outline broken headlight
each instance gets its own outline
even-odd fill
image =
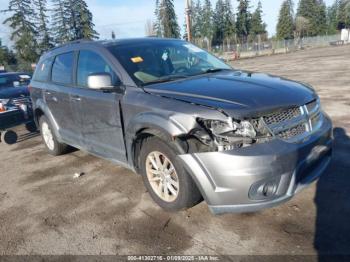
[[[5,112],[7,110],[6,107],[6,106],[9,101],[8,99],[0,99],[0,112]]]
[[[215,146],[218,151],[232,150],[234,149],[252,145],[253,144],[259,142],[262,136],[266,136],[268,134],[262,134],[261,129],[252,121],[245,120],[243,121],[234,121],[231,117],[226,121],[215,120],[199,119],[197,120],[199,124],[206,132],[202,132],[198,131],[197,136],[202,142],[211,147]]]

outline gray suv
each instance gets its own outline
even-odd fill
[[[204,199],[214,214],[233,212],[251,212],[272,207],[290,200],[293,196],[311,183],[317,180],[330,163],[332,152],[332,124],[329,118],[322,110],[318,96],[310,86],[279,77],[258,73],[236,70],[210,54],[187,42],[171,39],[142,38],[100,42],[81,41],[70,43],[52,50],[43,55],[39,62],[30,87],[36,121],[38,122],[46,149],[53,155],[64,154],[69,146],[83,150],[130,169],[142,176],[145,186],[156,203],[166,210],[174,211],[192,207]]]

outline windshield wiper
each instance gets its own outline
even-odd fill
[[[209,69],[204,72],[205,73],[214,73],[228,70],[232,70],[230,69],[226,69],[228,68],[224,69],[226,68],[211,68],[213,69]]]
[[[180,79],[183,79],[189,77],[185,75],[171,75],[173,76],[168,76],[162,77],[153,81],[147,82],[141,85],[143,86],[159,83],[163,83],[173,81]]]

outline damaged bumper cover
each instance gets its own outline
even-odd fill
[[[276,206],[290,200],[293,196],[318,179],[328,166],[331,160],[333,139],[332,130],[332,124],[329,118],[325,117],[321,127],[308,137],[297,143],[286,142],[280,139],[275,139],[270,142],[233,150],[220,152],[188,154],[179,156],[187,170],[192,176],[200,190],[210,209],[215,214],[252,212]]]

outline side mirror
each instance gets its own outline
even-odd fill
[[[112,83],[112,78],[110,74],[106,73],[99,73],[97,74],[92,74],[88,76],[87,82],[88,88],[97,90],[106,89],[113,89],[114,87]]]

